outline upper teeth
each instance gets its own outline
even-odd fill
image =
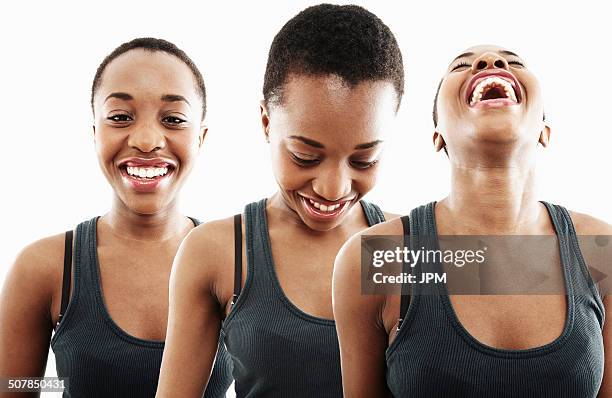
[[[473,105],[481,100],[485,89],[491,86],[499,86],[503,88],[508,98],[515,102],[518,102],[514,89],[511,83],[507,80],[503,78],[496,76],[491,76],[481,80],[475,87],[470,100],[470,105]]]
[[[340,204],[336,204],[327,206],[320,203],[312,200],[313,199],[309,199],[310,203],[316,208],[324,212],[329,212],[333,211],[337,209],[342,205]]]
[[[127,166],[127,172],[129,175],[136,176],[142,178],[152,178],[165,175],[168,171],[168,167],[133,167]]]

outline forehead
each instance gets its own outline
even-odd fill
[[[288,77],[283,89],[283,99],[281,107],[286,111],[293,113],[311,112],[317,108],[318,113],[336,113],[348,112],[354,116],[358,114],[368,114],[374,111],[395,111],[397,96],[393,84],[387,81],[364,81],[354,85],[350,85],[343,79],[336,75],[311,76],[311,75],[292,74]]]
[[[191,97],[197,97],[196,82],[191,69],[182,61],[176,57],[161,51],[151,51],[140,49],[135,49],[127,52],[117,57],[108,64],[102,75],[98,94],[118,91],[127,92],[134,95],[139,93],[172,94],[178,94]]]
[[[347,141],[360,140],[366,143],[374,135],[385,129],[394,118],[397,101],[397,97],[393,84],[386,81],[364,81],[352,87],[336,75],[319,76],[295,75],[290,77],[284,85],[282,105],[273,105],[271,111],[271,122],[279,126],[287,135],[298,134],[316,135],[322,142],[334,137]]]

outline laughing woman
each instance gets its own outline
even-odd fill
[[[93,82],[91,98],[94,115],[94,139],[100,168],[115,192],[109,213],[77,225],[72,243],[72,231],[35,242],[21,252],[7,278],[0,300],[0,375],[4,377],[38,377],[44,375],[49,343],[55,352],[58,376],[69,378],[64,397],[151,397],[155,395],[163,350],[167,319],[168,282],[173,258],[181,241],[199,222],[181,214],[177,205],[177,196],[193,166],[207,130],[203,123],[206,107],[204,82],[198,69],[186,54],[171,43],[157,39],[136,39],[117,48],[99,66]],[[222,397],[231,382],[231,363],[223,349],[218,356],[207,396]]]
[[[373,14],[358,6],[319,5],[304,10],[288,22],[275,37],[270,50],[264,81],[261,121],[266,140],[270,143],[272,166],[279,190],[268,199],[247,205],[243,215],[202,225],[190,233],[179,250],[172,275],[168,343],[165,349],[158,391],[158,397],[197,397],[206,384],[221,331],[233,362],[237,397],[342,397],[339,351],[331,304],[331,279],[334,258],[342,244],[353,234],[387,218],[378,207],[360,200],[374,185],[385,134],[393,122],[403,91],[403,71],[401,54],[394,37],[386,25]]]
[[[609,323],[603,328],[604,306],[610,314],[612,303],[607,297],[602,301],[584,262],[576,235],[612,234],[611,226],[589,216],[567,211],[563,207],[537,201],[535,194],[535,157],[538,144],[548,146],[550,131],[543,120],[543,105],[538,81],[517,54],[497,46],[478,46],[467,50],[452,62],[440,85],[434,110],[434,144],[437,151],[446,150],[452,169],[450,193],[445,199],[414,209],[410,215],[378,225],[365,231],[364,235],[409,235],[413,240],[423,236],[464,235],[547,235],[556,240],[553,273],[565,294],[488,296],[448,294],[446,284],[431,285],[411,284],[410,295],[361,295],[361,252],[359,235],[348,241],[337,257],[333,286],[334,308],[341,350],[343,383],[346,397],[381,397],[389,394],[398,397],[593,397],[597,395],[604,374],[601,396],[612,393],[609,387],[612,340]],[[608,360],[604,369],[604,347]]]

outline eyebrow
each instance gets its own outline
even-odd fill
[[[312,140],[302,136],[293,135],[288,137],[288,138],[301,141],[302,142],[310,146],[317,148],[324,148],[324,145],[318,142],[319,141]]]
[[[180,95],[172,94],[166,94],[161,96],[161,100],[165,102],[169,102],[182,101],[190,105],[189,101],[184,97]],[[106,97],[104,101],[105,102],[111,98],[115,98],[127,101],[133,100],[134,98],[133,96],[127,93],[123,92],[113,92]]]
[[[511,51],[505,50],[500,50],[499,53],[506,55],[514,56],[518,58],[522,58],[520,56],[515,53]]]
[[[171,102],[182,101],[188,104],[189,105],[191,105],[188,100],[184,97],[180,95],[172,94],[164,94],[166,95],[162,95],[161,100],[165,102]]]
[[[117,98],[123,100],[129,101],[135,99],[130,94],[123,92],[112,92],[114,93],[110,93],[105,99],[104,102],[105,102],[111,98]]]
[[[472,52],[466,52],[457,56],[451,63],[451,64],[455,62],[457,60],[464,57],[468,57],[474,55],[474,53]]]
[[[367,149],[374,147],[382,143],[384,141],[380,140],[376,140],[371,142],[357,145],[354,149],[356,150],[360,150]]]
[[[321,149],[325,148],[323,144],[319,142],[302,136],[293,135],[288,137],[288,138],[300,141],[310,146]],[[370,142],[356,145],[354,148],[356,150],[362,150],[371,148],[380,144],[384,141],[381,140],[377,140]]]

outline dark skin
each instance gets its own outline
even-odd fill
[[[333,319],[331,299],[331,281],[334,258],[342,244],[353,234],[366,228],[368,223],[358,202],[374,185],[385,132],[394,118],[397,100],[392,84],[384,81],[363,82],[351,88],[334,75],[316,77],[292,75],[284,85],[284,103],[272,105],[261,104],[261,120],[265,136],[270,144],[273,170],[280,190],[268,199],[266,208],[274,267],[284,293],[301,311],[320,318]],[[169,326],[157,397],[199,397],[208,381],[201,376],[211,372],[222,320],[230,313],[233,289],[234,267],[234,242],[233,217],[202,225],[191,232],[179,249],[171,278]],[[302,197],[313,199],[327,205],[348,202],[344,211],[332,219],[324,220],[311,216]],[[247,275],[246,247],[243,218],[243,285]],[[312,257],[313,247],[318,255]]]
[[[191,220],[180,213],[177,204],[177,195],[192,167],[206,132],[201,120],[202,101],[195,88],[195,80],[189,68],[178,59],[165,53],[131,50],[112,61],[104,72],[101,85],[94,99],[94,138],[100,166],[115,193],[110,211],[97,221],[97,251],[105,306],[114,322],[127,333],[140,339],[164,341],[167,324],[168,284],[172,261],[181,241],[193,227]],[[0,376],[39,377],[44,375],[51,334],[59,315],[62,289],[64,233],[39,240],[22,250],[8,274],[0,299]],[[121,173],[119,162],[129,157],[166,159],[174,165],[172,173],[155,191],[144,193],[133,189]],[[37,393],[17,393],[17,397],[38,396]],[[179,100],[167,94],[184,98]]]
[[[435,209],[436,227],[439,235],[554,235],[554,230],[546,209],[535,197],[534,158],[538,143],[544,147],[549,144],[550,130],[542,121],[543,109],[537,80],[527,69],[521,59],[502,48],[494,46],[478,46],[468,50],[451,64],[441,86],[438,105],[439,123],[433,136],[435,151],[447,149],[452,170],[452,183],[449,196],[437,202]],[[334,311],[341,349],[344,395],[348,397],[390,396],[385,379],[385,352],[395,337],[400,308],[400,297],[396,295],[365,296],[360,294],[360,239],[358,234],[344,245],[336,260],[333,280]],[[452,306],[463,327],[478,341],[492,347],[517,350],[542,346],[555,340],[562,332],[566,316],[566,297],[562,295],[532,296],[486,296],[450,295]],[[470,108],[465,100],[466,81],[485,68],[504,69],[515,75],[520,83],[524,98],[520,105],[494,108]],[[612,234],[612,226],[587,215],[571,212],[577,233],[583,235]],[[611,332],[606,322],[603,332],[606,356],[606,363],[600,397],[610,393],[610,349]],[[401,220],[396,219],[375,226],[362,233],[369,235],[403,235]],[[604,306],[610,309],[610,297],[604,296]]]

